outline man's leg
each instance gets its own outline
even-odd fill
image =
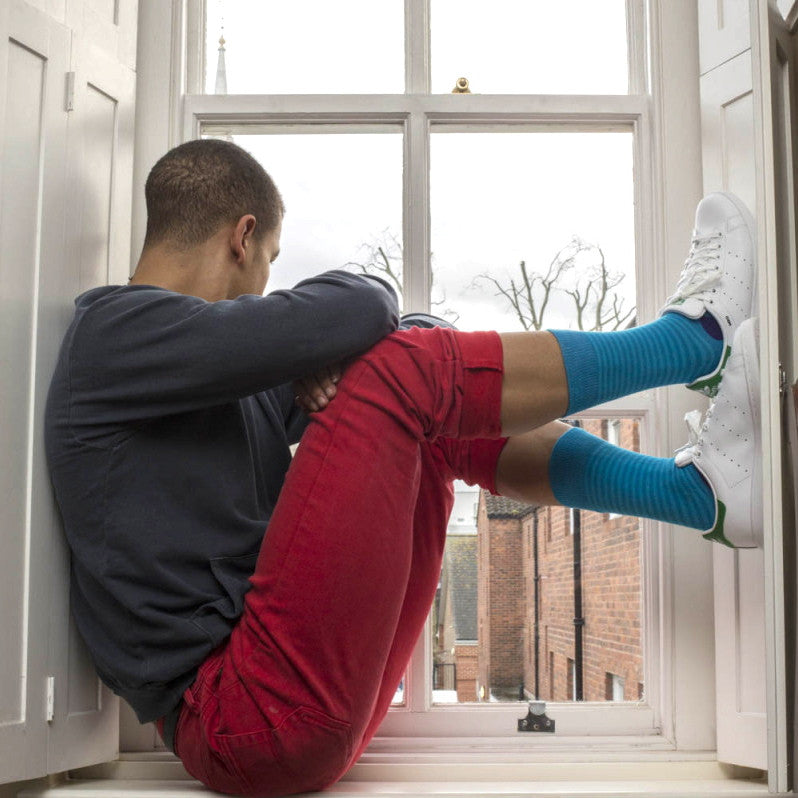
[[[651,518],[703,530],[705,538],[735,547],[754,547],[762,545],[762,512],[758,340],[755,319],[749,319],[738,328],[719,391],[702,424],[697,421],[697,410],[692,421],[690,442],[672,458],[657,458],[615,447],[579,428],[566,430],[551,424],[537,434],[547,438],[546,446],[524,446],[524,438],[508,443],[509,454],[536,460],[538,474],[546,473],[551,497],[565,506]],[[499,490],[524,490],[511,482],[518,479],[516,465],[502,470],[500,461]]]
[[[411,569],[394,641],[386,665],[374,712],[350,761],[354,764],[375,734],[388,711],[429,614],[439,583],[448,523],[453,503],[453,479],[460,479],[495,493],[497,467],[507,439],[460,441],[444,438],[439,439],[420,448],[421,475],[413,522],[413,548]]]
[[[610,512],[655,519],[701,530],[710,530],[713,525],[715,504],[710,487],[695,467],[679,467],[673,458],[658,458],[620,448],[582,429],[558,422],[553,422],[535,431],[510,438],[498,466],[497,489],[500,494],[526,503],[547,506],[559,505],[598,512]]]
[[[177,750],[190,772],[215,789],[246,794],[276,795],[319,788],[341,777],[385,708],[387,662],[399,663],[398,632],[413,571],[413,524],[421,477],[421,447],[437,437],[499,436],[502,383],[502,355],[498,336],[415,330],[390,336],[350,368],[340,385],[338,396],[323,413],[316,414],[293,463],[264,542],[243,615],[225,647],[206,662],[186,701],[176,735]]]
[[[412,565],[412,512],[419,490],[421,444],[438,437],[467,438],[498,437],[501,431],[529,430],[562,416],[570,406],[570,393],[584,376],[565,345],[546,333],[502,337],[504,359],[496,336],[433,330],[395,334],[379,344],[349,369],[334,401],[311,425],[289,474],[268,531],[242,617],[225,649],[206,663],[187,698],[177,733],[177,749],[190,771],[218,789],[254,794],[278,794],[320,787],[336,779],[346,767],[373,716],[404,603]],[[610,386],[593,392],[591,401],[603,401],[629,388],[623,377],[639,368],[646,377],[632,389],[650,388],[674,377],[667,361],[651,362],[643,346],[626,335],[618,352],[598,355],[585,367],[588,378],[599,368]],[[661,324],[654,333],[678,349],[682,335]],[[687,370],[677,378],[694,381],[701,375]],[[596,351],[603,342],[589,343]]]
[[[506,392],[503,398],[502,415],[504,431],[514,434],[530,429],[525,425],[531,413],[542,411],[539,425],[554,418],[571,414],[624,395],[659,386],[685,382],[692,389],[716,396],[737,328],[752,315],[755,280],[754,257],[754,222],[744,205],[731,194],[711,194],[699,203],[696,213],[695,229],[688,256],[674,294],[666,301],[657,320],[641,327],[610,333],[594,333],[564,330],[530,335],[521,333],[504,336]],[[549,407],[532,407],[539,397],[535,392],[548,387],[555,386]],[[530,373],[529,363],[535,362],[541,370],[540,374]],[[565,380],[565,396],[559,393]],[[559,405],[560,413],[550,412]]]
[[[392,335],[348,368],[329,407],[314,416],[291,467],[267,531],[242,616],[225,647],[204,664],[196,682],[187,693],[176,734],[176,750],[190,772],[216,790],[246,794],[275,795],[321,788],[342,776],[385,703],[387,662],[397,669],[420,625],[406,633],[398,628],[404,618],[420,616],[422,602],[408,597],[409,588],[428,594],[422,599],[428,611],[431,575],[440,565],[442,519],[434,523],[439,535],[422,541],[413,534],[423,466],[421,450],[436,438],[499,437],[502,354],[497,334],[456,333],[449,330],[412,330]],[[425,556],[424,548],[435,561],[433,569],[414,570],[414,555]]]
[[[701,425],[694,417],[690,442],[672,458],[658,458],[622,449],[584,431],[557,421],[509,440],[498,463],[497,486],[499,493],[525,502],[543,505],[559,504],[575,508],[651,518],[701,530],[708,539],[736,547],[754,547],[762,544],[761,496],[758,342],[755,320],[751,319],[739,326],[718,394]]]

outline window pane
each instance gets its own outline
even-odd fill
[[[402,0],[381,0],[377,3],[370,0],[291,0],[208,0],[206,13],[205,72],[205,92],[210,93],[400,93],[404,91],[404,9]],[[218,87],[220,39],[225,40],[223,57],[225,80]]]
[[[640,700],[643,695],[643,667],[641,621],[640,527],[638,519],[569,509],[530,506],[457,483],[455,506],[449,526],[440,586],[432,612],[433,699],[434,703],[501,702],[536,699],[559,702]],[[619,419],[620,446],[639,451],[639,422],[633,418]],[[610,419],[592,419],[581,422],[586,431],[607,439]],[[579,554],[582,574],[573,566]],[[580,646],[575,629],[583,630]],[[634,696],[628,688],[623,685],[636,685]]]
[[[629,324],[635,313],[635,269],[634,200],[632,134],[625,132],[576,132],[572,133],[522,132],[458,133],[436,132],[431,141],[432,310],[453,319],[464,330],[482,329],[513,330],[564,327],[606,330]]]
[[[273,265],[267,291],[291,287],[301,280],[329,269],[345,269],[358,273],[365,271],[380,275],[393,284],[399,294],[402,276],[402,133],[391,133],[255,134],[232,135],[232,140],[249,151],[264,167],[278,186],[286,206],[279,257]]]
[[[628,90],[628,68],[625,0],[524,0],[432,0],[431,12],[432,88],[433,93],[451,92],[458,77],[469,79],[471,91],[479,93],[625,94]]]

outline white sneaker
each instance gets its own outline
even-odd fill
[[[700,427],[688,413],[688,425],[693,420],[692,441],[675,455],[676,466],[683,467],[692,463],[708,482],[715,498],[716,510],[713,526],[703,534],[705,538],[736,548],[761,547],[763,538],[762,519],[762,486],[760,424],[760,391],[757,319],[748,319],[740,325],[735,335],[720,388]]]
[[[710,396],[716,395],[731,348],[734,333],[741,323],[752,315],[754,303],[755,227],[753,217],[740,199],[730,193],[713,193],[704,198],[697,206],[694,231],[689,254],[682,271],[675,291],[659,313],[676,312],[696,320],[706,312],[711,313],[717,321],[723,334],[723,354],[716,368],[687,386]]]

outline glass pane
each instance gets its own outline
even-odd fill
[[[641,617],[640,527],[638,518],[526,505],[457,483],[455,508],[450,521],[440,586],[432,612],[433,699],[434,703],[509,702],[535,698],[548,701],[638,701],[644,698]],[[639,421],[624,417],[618,424],[620,446],[639,451]],[[612,419],[583,420],[584,429],[607,440]],[[578,554],[581,559],[581,575],[574,565]],[[582,629],[581,646],[575,632]]]
[[[353,133],[232,135],[232,140],[249,151],[264,167],[278,186],[286,206],[279,257],[272,267],[267,291],[291,287],[301,280],[329,269],[345,269],[358,273],[363,271],[378,274],[392,283],[400,294],[402,274],[402,177],[403,139],[400,131],[385,133]]]
[[[436,132],[431,141],[432,311],[453,319],[464,330],[484,329],[511,330],[550,328],[614,329],[628,324],[634,319],[635,277],[634,195],[632,133],[623,132],[526,133],[522,132],[456,133]]]
[[[403,706],[405,703],[405,685],[406,677],[403,678],[395,693],[394,697],[392,701],[391,706]]]
[[[400,93],[404,91],[404,8],[402,0],[381,0],[377,3],[370,0],[291,0],[208,0],[206,13],[205,70],[205,93]],[[221,36],[224,40],[223,51],[220,47]]]
[[[500,93],[623,94],[628,91],[628,68],[625,0],[495,0],[432,0],[431,12],[432,88],[433,93],[451,92],[458,78],[466,77],[474,93]]]

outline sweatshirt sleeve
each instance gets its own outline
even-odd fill
[[[264,297],[249,295],[216,303],[154,287],[134,286],[104,295],[88,307],[72,333],[69,369],[72,423],[82,425],[133,422],[215,405],[256,393],[312,373],[321,367],[360,354],[398,326],[397,296],[383,280],[333,270],[302,282],[290,290],[276,291]]]

